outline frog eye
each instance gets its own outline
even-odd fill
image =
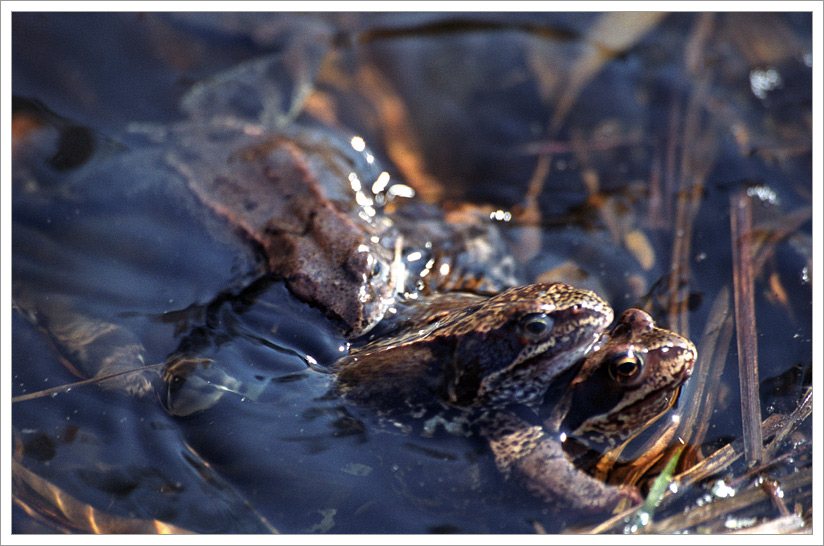
[[[644,367],[644,359],[638,354],[632,351],[627,351],[611,356],[607,362],[607,369],[610,376],[616,383],[624,385],[632,383],[641,373]]]
[[[545,313],[532,313],[523,317],[520,323],[520,327],[524,335],[531,340],[538,340],[544,338],[553,327],[554,320]]]
[[[374,262],[372,269],[372,277],[374,278],[378,278],[382,275],[383,271],[383,265],[381,261],[376,259]]]

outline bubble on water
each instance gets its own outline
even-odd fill
[[[810,52],[805,52],[802,58],[804,63],[807,67],[812,67],[813,59],[812,53]]]
[[[719,498],[731,497],[735,495],[735,490],[724,482],[723,480],[717,480],[712,489],[712,494]]]
[[[779,200],[776,192],[766,185],[755,185],[747,188],[747,195],[758,199],[764,203],[774,205],[779,204]]]
[[[765,70],[759,69],[755,69],[750,72],[750,83],[753,94],[760,99],[766,99],[768,92],[775,90],[783,85],[783,80],[778,72],[773,67]]]
[[[350,142],[351,146],[357,151],[361,152],[365,150],[366,146],[365,142],[363,138],[359,136],[353,136]]]

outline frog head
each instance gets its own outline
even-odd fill
[[[675,333],[655,326],[651,317],[643,311],[631,308],[620,316],[615,326],[604,338],[601,347],[589,354],[567,391],[569,405],[561,408],[566,412],[564,426],[570,436],[593,449],[611,449],[634,437],[675,403],[681,386],[691,374],[697,355],[696,347],[687,339]]]
[[[439,332],[441,341],[452,343],[454,347],[444,363],[442,397],[449,403],[459,406],[504,405],[513,403],[532,404],[539,402],[550,381],[581,359],[592,347],[613,318],[613,311],[607,303],[591,291],[577,289],[563,283],[540,283],[507,290],[478,305],[467,308],[446,321]]]

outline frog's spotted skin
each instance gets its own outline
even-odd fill
[[[603,333],[613,316],[610,307],[594,294],[560,283],[529,285],[507,290],[491,298],[446,295],[424,303],[424,312],[413,307],[399,323],[400,335],[381,337],[338,362],[337,390],[350,401],[418,419],[426,418],[424,433],[441,424],[448,431],[468,434],[477,431],[488,441],[500,471],[523,483],[528,490],[550,503],[581,511],[611,510],[620,500],[641,501],[638,491],[631,487],[614,487],[596,479],[575,466],[561,441],[562,432],[572,441],[593,447],[614,446],[638,433],[673,403],[679,388],[691,372],[697,354],[692,343],[677,334],[655,327],[648,314],[635,309],[624,312],[610,333]],[[580,363],[579,369],[558,400],[551,400],[553,411],[546,423],[536,423],[535,414],[524,407],[540,401],[550,383],[562,373]]]
[[[433,316],[417,324],[405,324],[406,334],[382,339],[353,352],[336,364],[338,391],[351,400],[373,406],[406,410],[438,400],[457,407],[484,406],[500,406],[515,403],[529,404],[539,402],[549,382],[586,354],[612,320],[613,313],[609,305],[592,292],[576,289],[560,282],[512,288],[490,298],[473,297],[461,300],[462,306],[454,309],[442,308]]]
[[[430,433],[436,426],[465,433],[483,434],[505,474],[520,478],[540,497],[565,499],[573,506],[604,507],[633,492],[618,491],[583,474],[570,463],[556,433],[563,429],[582,444],[609,446],[626,439],[670,404],[675,386],[686,374],[665,371],[675,357],[691,362],[695,354],[689,342],[657,328],[641,311],[625,315],[600,349],[588,356],[582,371],[558,405],[558,420],[541,427],[517,417],[540,403],[549,384],[589,354],[614,316],[610,306],[593,293],[556,282],[511,288],[491,297],[436,292],[476,286],[476,273],[486,277],[486,264],[507,265],[490,247],[474,245],[472,236],[444,251],[441,245],[458,233],[435,221],[419,239],[397,227],[360,188],[378,175],[364,171],[345,146],[323,133],[297,131],[279,135],[219,124],[191,125],[176,128],[151,156],[164,159],[158,173],[220,242],[244,243],[237,251],[256,259],[243,260],[232,277],[231,292],[260,277],[281,279],[296,297],[318,307],[340,323],[346,336],[353,338],[372,332],[394,305],[412,310],[387,337],[356,350],[336,364],[336,389],[349,400],[418,418]],[[32,313],[43,312],[54,339],[75,356],[89,376],[141,367],[144,351],[139,339],[119,326],[88,317],[74,316],[44,305],[53,294],[29,303],[18,293],[14,303]],[[655,370],[618,388],[611,384],[600,363],[615,361],[608,351],[643,356]],[[449,274],[419,290],[401,257],[419,253],[419,247],[437,249],[414,261],[427,264],[416,276],[435,270]],[[115,156],[96,166],[101,172],[124,171],[123,165],[142,165],[142,156]],[[150,392],[150,378],[137,375],[140,383],[111,383],[134,393]],[[499,285],[508,286],[515,280],[508,267],[488,269]],[[421,297],[420,307],[395,298],[426,294],[429,289],[437,294]],[[215,402],[219,395],[197,401],[198,411]],[[93,179],[84,171],[74,182],[80,186]],[[138,176],[149,185],[153,177]]]
[[[604,337],[601,347],[589,354],[549,419],[543,426],[535,426],[510,414],[499,412],[485,417],[483,431],[489,440],[498,465],[504,473],[515,477],[536,495],[551,503],[582,511],[599,511],[611,508],[624,498],[639,503],[640,495],[634,488],[610,486],[593,478],[576,467],[566,456],[560,433],[571,443],[577,442],[594,449],[612,448],[638,434],[674,403],[680,386],[690,375],[697,355],[694,345],[688,340],[672,332],[655,327],[649,314],[632,308],[620,316],[614,329]]]
[[[392,277],[395,233],[390,223],[370,206],[370,214],[365,213],[367,198],[357,199],[348,178],[358,179],[353,151],[330,137],[322,140],[309,132],[280,135],[250,136],[217,126],[208,128],[207,136],[190,141],[183,138],[175,152],[168,154],[167,160],[185,178],[187,187],[206,209],[226,221],[229,229],[242,233],[262,254],[266,271],[282,278],[292,292],[301,299],[317,305],[342,322],[349,336],[365,334],[378,323],[394,300],[397,287]],[[224,144],[227,139],[235,145]]]
[[[589,356],[581,371],[573,381],[570,389],[571,403],[566,424],[570,430],[569,435],[594,449],[612,449],[638,433],[638,424],[650,422],[673,404],[677,395],[677,389],[691,374],[698,352],[691,341],[670,331],[656,327],[648,314],[636,309],[630,309],[622,314],[609,336],[609,341]],[[641,368],[630,377],[623,377],[614,370],[626,362]],[[610,392],[610,397],[597,396],[603,392]]]
[[[543,427],[532,425],[509,413],[498,412],[489,416],[483,426],[498,467],[506,478],[515,478],[530,492],[550,504],[567,510],[585,512],[598,512],[612,509],[621,500],[628,499],[633,503],[641,502],[641,496],[635,488],[611,486],[587,474],[573,464],[566,454],[562,443],[555,434],[549,434]]]
[[[550,323],[545,336],[531,342],[524,343],[510,363],[498,369],[488,368],[489,372],[481,379],[477,393],[472,405],[485,404],[533,403],[539,399],[548,383],[589,350],[612,319],[612,309],[592,292],[579,290],[561,282],[548,285],[537,284],[508,290],[491,299],[479,311],[469,315],[468,320],[459,321],[451,329],[452,335],[467,337],[490,334],[498,331],[499,325],[510,325],[522,341],[528,336],[520,330],[524,328],[523,319],[531,316],[545,314]],[[447,385],[450,394],[449,401],[458,405],[466,398],[460,391],[465,378],[473,371],[460,365],[457,358],[452,361],[454,377],[451,384]],[[541,354],[549,355],[552,366],[538,366],[526,362]]]

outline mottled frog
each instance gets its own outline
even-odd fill
[[[466,294],[436,296],[423,302],[423,313],[407,317],[399,328],[399,336],[388,334],[352,352],[336,363],[338,391],[351,400],[384,409],[409,409],[439,402],[458,407],[491,407],[514,403],[529,404],[539,400],[549,382],[586,354],[612,320],[613,312],[607,303],[590,291],[579,290],[561,282],[512,288],[488,298]]]
[[[631,308],[620,316],[614,328],[604,336],[599,348],[589,354],[561,398],[555,403],[551,416],[543,423],[535,425],[507,413],[498,412],[483,425],[483,432],[488,437],[499,467],[505,474],[522,482],[528,490],[548,502],[574,510],[594,512],[612,508],[623,498],[636,502],[641,501],[638,491],[631,487],[615,487],[597,480],[576,467],[572,458],[588,449],[600,450],[613,448],[637,435],[675,403],[681,385],[691,374],[698,353],[691,342],[675,333],[655,326],[651,317],[643,311]]]
[[[431,432],[431,424],[440,422],[449,430],[486,437],[501,472],[524,483],[526,488],[544,500],[584,511],[607,510],[624,498],[639,501],[636,489],[610,486],[579,470],[565,451],[561,436],[593,447],[612,446],[637,434],[674,402],[679,387],[690,374],[696,354],[693,344],[677,334],[655,327],[649,315],[636,309],[624,312],[611,332],[603,333],[613,318],[612,309],[593,293],[559,283],[515,287],[491,298],[452,295],[448,301],[428,302],[433,310],[428,319],[413,314],[404,319],[401,335],[383,337],[356,350],[337,363],[336,389],[343,397],[358,404],[373,407],[386,414],[428,418],[423,430]],[[549,385],[577,364],[581,366],[559,400],[551,400],[554,410],[545,423],[536,422],[536,411]]]

